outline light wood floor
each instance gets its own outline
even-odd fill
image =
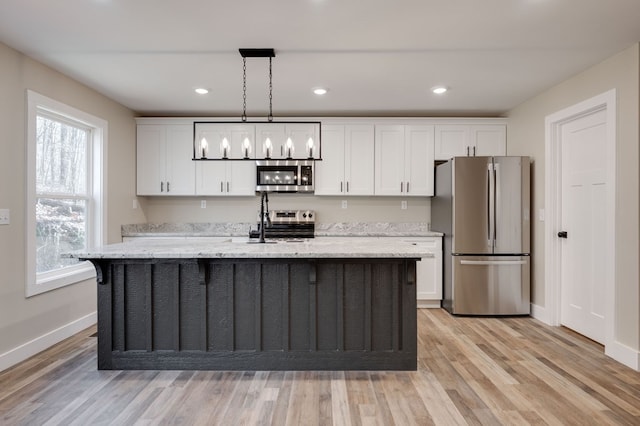
[[[640,374],[604,356],[602,347],[566,329],[548,327],[530,318],[457,318],[438,310],[419,310],[419,368],[417,372],[322,372],[96,371],[96,341],[91,328],[0,374],[0,425],[194,424],[211,425],[271,424],[278,425],[322,424],[355,425],[367,424],[390,425],[468,424],[495,425],[551,424],[558,425],[596,425],[613,424],[640,425]]]

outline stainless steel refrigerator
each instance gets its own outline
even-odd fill
[[[436,193],[432,200],[432,230],[444,232],[443,251],[443,264],[444,286],[442,307],[453,314],[466,315],[530,315],[530,157],[457,157],[436,167]]]

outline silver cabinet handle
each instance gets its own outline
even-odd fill
[[[476,148],[474,145],[473,150],[473,155],[475,158],[476,154]]]
[[[349,191],[349,183],[347,180],[346,184],[347,194]]]
[[[281,153],[281,157],[284,156],[283,146],[281,144],[280,149]]]
[[[401,184],[401,194],[403,191],[404,193],[403,188],[404,183],[402,181]]]
[[[343,183],[341,180],[340,185],[340,191],[342,194],[343,190]]]
[[[466,147],[466,152],[467,156],[469,156],[470,150],[469,151],[469,146]]]
[[[409,193],[410,191],[409,182],[407,182],[406,185],[406,192]]]
[[[170,182],[167,182],[167,192],[170,192]]]
[[[223,193],[224,191],[223,184],[222,180],[220,184],[221,188],[220,192]]]
[[[230,189],[230,185],[228,181],[227,183],[227,191],[228,193]]]
[[[161,182],[161,192],[164,192],[164,182]]]

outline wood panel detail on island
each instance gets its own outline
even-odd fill
[[[315,258],[286,256],[281,258],[220,258],[214,257],[138,258],[88,257],[98,270],[98,369],[296,370],[415,370],[417,366],[416,337],[416,255],[385,257],[337,257],[333,258]]]

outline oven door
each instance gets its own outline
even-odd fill
[[[298,167],[281,165],[276,166],[264,165],[257,165],[257,182],[256,191],[288,191],[295,190],[295,188],[298,184]]]

